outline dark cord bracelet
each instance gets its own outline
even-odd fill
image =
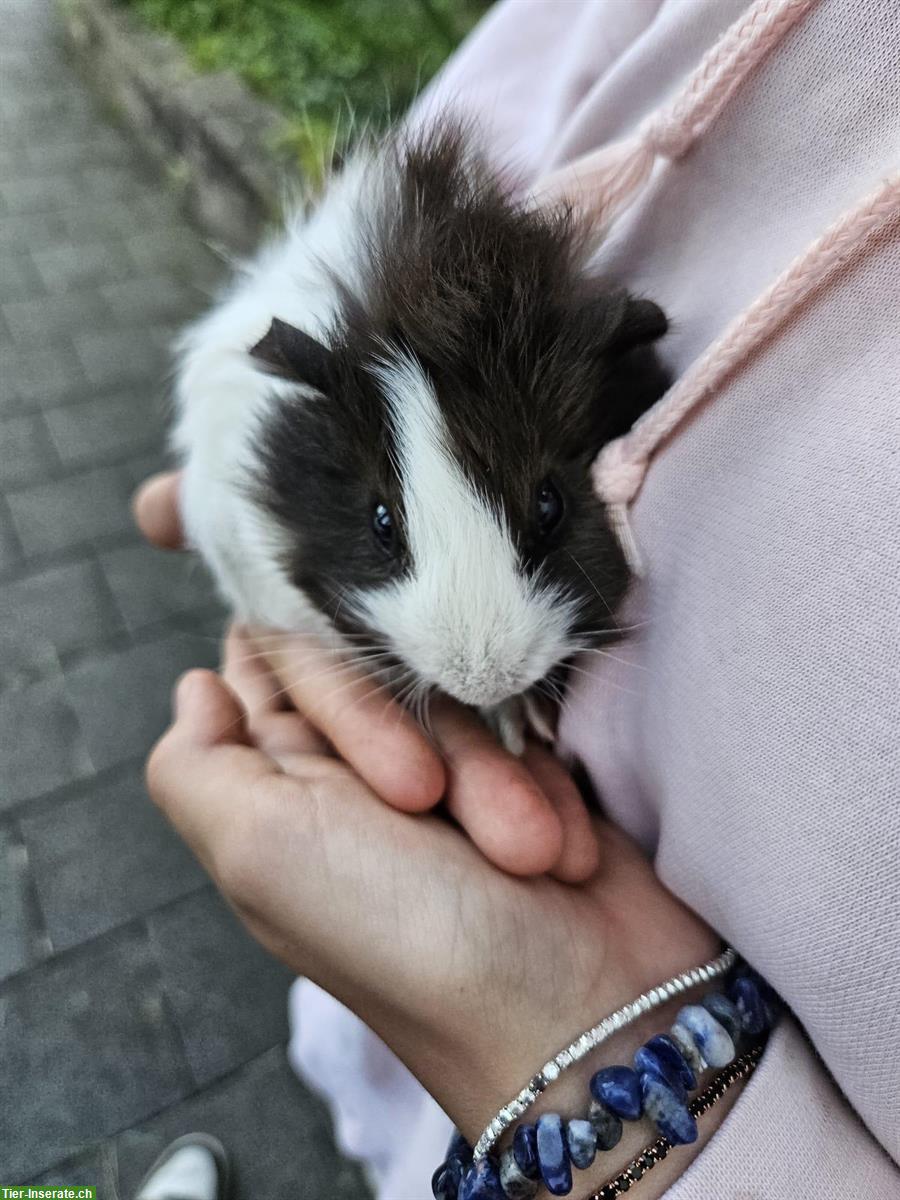
[[[569,1195],[573,1187],[573,1169],[585,1170],[592,1166],[598,1151],[609,1152],[621,1141],[624,1122],[648,1117],[656,1126],[660,1138],[632,1163],[598,1200],[604,1200],[625,1190],[674,1145],[693,1143],[699,1135],[695,1112],[712,1094],[708,1089],[691,1105],[687,1095],[697,1087],[700,1074],[710,1066],[722,1070],[734,1063],[746,1064],[749,1049],[776,1021],[780,1003],[773,990],[746,964],[738,963],[722,991],[713,991],[681,1009],[668,1034],[655,1035],[635,1052],[632,1067],[622,1064],[603,1067],[589,1079],[591,1102],[586,1116],[564,1120],[559,1113],[543,1113],[534,1124],[520,1122],[506,1148],[497,1156],[483,1149],[485,1140],[494,1137],[496,1120],[479,1140],[480,1158],[458,1133],[431,1181],[434,1200],[534,1200],[542,1183],[553,1196]],[[519,1115],[510,1109],[497,1118],[504,1128]],[[718,1077],[717,1084],[731,1079],[727,1073]]]
[[[583,1200],[611,1200],[628,1191],[646,1174],[667,1157],[673,1145],[664,1136],[660,1137],[639,1154],[617,1175]],[[721,1099],[736,1082],[750,1077],[758,1065],[764,1046],[761,1042],[736,1059],[716,1076],[711,1082],[689,1105],[690,1113],[696,1118],[702,1116]]]

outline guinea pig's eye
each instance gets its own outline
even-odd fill
[[[538,486],[535,496],[536,515],[538,528],[541,535],[546,536],[553,532],[559,524],[564,514],[565,508],[562,496],[551,480],[546,479]]]
[[[382,503],[377,503],[374,508],[372,518],[372,527],[376,538],[383,549],[389,553],[393,552],[395,540],[395,528],[393,516],[387,506]]]

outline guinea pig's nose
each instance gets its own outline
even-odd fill
[[[454,662],[444,673],[438,684],[449,695],[463,703],[471,706],[484,707],[498,704],[524,689],[529,682],[522,679],[520,672],[507,667],[497,667],[483,659],[472,663],[467,668],[458,662]]]

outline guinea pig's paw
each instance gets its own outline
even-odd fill
[[[514,696],[494,706],[482,707],[479,711],[483,719],[506,750],[518,758],[525,750],[526,714],[521,698]]]

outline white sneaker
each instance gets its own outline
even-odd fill
[[[223,1145],[216,1139],[203,1133],[194,1133],[179,1138],[170,1144],[157,1159],[145,1176],[134,1200],[225,1200],[229,1182],[228,1160]]]

